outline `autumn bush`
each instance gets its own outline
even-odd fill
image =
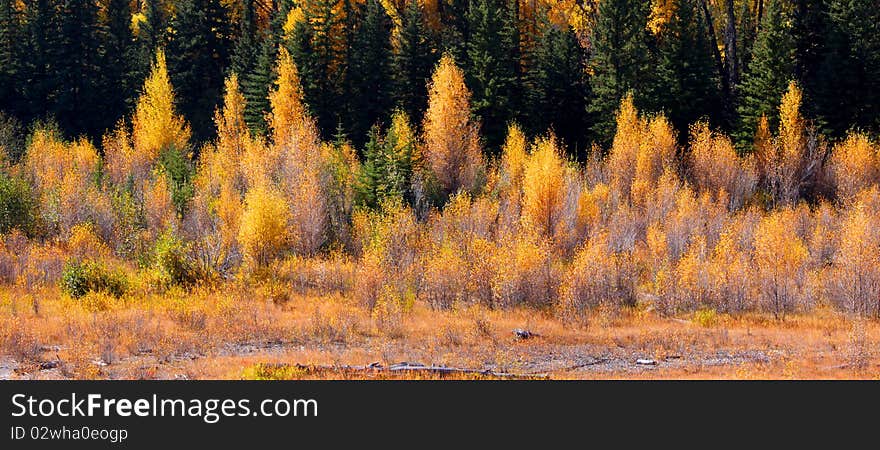
[[[109,294],[117,298],[121,297],[128,287],[128,279],[124,272],[118,269],[112,269],[102,262],[94,260],[87,260],[83,261],[71,261],[66,264],[62,274],[61,283],[61,290],[75,299],[79,299],[90,293],[101,292]]]
[[[0,172],[0,234],[4,234],[15,228],[29,235],[36,231],[36,217],[38,213],[36,209],[37,205],[29,185],[25,181],[10,175],[4,172]]]
[[[272,259],[280,255],[288,246],[290,241],[289,228],[290,215],[285,198],[275,190],[258,186],[247,193],[244,203],[244,211],[242,215],[238,238],[243,247],[246,260],[256,269],[267,266]]]

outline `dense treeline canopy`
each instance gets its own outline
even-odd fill
[[[289,50],[301,75],[305,100],[323,139],[344,136],[362,153],[373,126],[389,127],[393,111],[399,107],[418,128],[427,105],[427,80],[444,52],[462,68],[471,97],[470,111],[479,121],[484,150],[490,154],[499,152],[508,123],[519,122],[531,136],[552,129],[572,156],[585,157],[592,141],[607,147],[614,132],[614,110],[626,93],[633,90],[635,104],[644,111],[666,113],[683,140],[690,124],[702,119],[735,136],[739,151],[748,151],[762,115],[775,130],[777,104],[791,79],[803,86],[806,116],[828,136],[841,139],[851,128],[871,132],[880,130],[880,11],[873,0],[593,0],[569,3],[564,0],[409,0],[0,0],[0,110],[20,123],[53,122],[66,137],[86,136],[96,141],[131,112],[157,49],[164,49],[180,112],[191,125],[194,142],[205,142],[217,136],[212,117],[221,99],[224,78],[236,72],[246,102],[246,123],[255,134],[267,133],[268,94],[277,76],[273,69],[279,48]]]

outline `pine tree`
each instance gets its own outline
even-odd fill
[[[306,102],[322,133],[328,137],[337,127],[343,119],[340,105],[345,105],[342,89],[345,78],[344,52],[348,45],[348,31],[342,25],[343,21],[349,20],[346,14],[338,14],[336,10],[337,0],[307,0],[302,4],[303,19],[298,22],[288,43],[290,52],[300,72]]]
[[[59,37],[60,31],[57,14],[52,2],[48,0],[35,0],[27,4],[25,12],[25,21],[24,52],[29,56],[23,60],[22,75],[20,79],[25,105],[21,114],[22,121],[26,123],[38,118],[48,118],[54,114],[56,103],[55,98],[60,80],[56,72],[57,62],[59,57],[57,41]]]
[[[519,83],[519,40],[513,8],[509,7],[509,3],[501,0],[477,0],[470,3],[467,17],[468,21],[469,39],[467,43],[467,58],[466,71],[468,84],[473,94],[472,112],[482,121],[482,132],[487,148],[492,151],[499,150],[505,136],[508,122],[517,118],[519,110],[518,100],[521,94]]]
[[[441,44],[440,49],[443,53],[451,55],[455,60],[463,63],[467,63],[467,44],[470,38],[469,22],[467,19],[471,1],[469,0],[446,0],[437,2],[439,17],[441,25],[440,42]]]
[[[363,155],[363,162],[356,176],[355,191],[355,203],[359,206],[364,206],[368,208],[376,208],[380,203],[380,186],[384,169],[383,146],[381,140],[381,132],[379,126],[375,125],[369,131],[367,141],[364,146]]]
[[[229,36],[225,9],[219,0],[182,0],[176,4],[176,14],[171,23],[173,33],[169,41],[167,53],[169,72],[179,100],[179,109],[192,125],[194,139],[199,142],[209,139],[213,134],[213,113],[221,99],[224,80],[224,69],[228,60]]]
[[[105,119],[102,124],[102,128],[109,128],[133,106],[139,84],[135,74],[136,48],[131,26],[132,11],[129,0],[108,0],[106,7],[106,13],[102,26],[103,30],[101,68],[102,75],[101,82],[101,93]]]
[[[394,113],[391,125],[385,135],[381,136],[379,127],[375,126],[370,130],[364,153],[364,162],[359,171],[355,188],[357,204],[371,208],[379,208],[387,199],[403,200],[412,204],[414,200],[411,187],[411,182],[415,161],[415,148],[414,135],[405,114],[399,110]]]
[[[347,97],[348,111],[349,135],[353,143],[358,147],[362,144],[371,126],[389,119],[392,102],[391,91],[392,86],[390,69],[391,47],[391,21],[379,0],[367,0],[362,12],[363,19],[354,32],[352,39],[352,50],[348,61],[347,84],[351,93]]]
[[[55,99],[54,113],[62,129],[71,136],[83,134],[96,138],[100,136],[106,126],[112,126],[115,119],[103,119],[105,113],[100,106],[101,98],[99,84],[101,71],[99,55],[99,28],[97,4],[89,0],[64,0],[58,6],[58,13],[59,34],[55,49],[59,56],[54,60],[53,75],[56,80],[56,91],[52,94]]]
[[[396,37],[392,68],[394,80],[392,96],[395,104],[407,114],[410,120],[417,120],[422,117],[427,107],[427,84],[430,79],[432,71],[437,59],[432,48],[432,38],[425,19],[423,8],[420,1],[414,0],[409,2],[404,12],[401,25]]]
[[[606,146],[610,143],[614,134],[615,120],[615,112],[621,100],[628,91],[634,91],[637,106],[645,103],[642,96],[648,91],[650,80],[650,36],[647,25],[651,4],[642,0],[604,0],[599,4],[598,18],[594,27],[591,41],[593,45],[590,65],[593,75],[591,83],[594,95],[587,109],[594,117],[592,131],[598,142]]]
[[[164,49],[167,43],[167,29],[169,20],[161,0],[143,0],[141,12],[145,18],[138,24],[137,39],[137,59],[134,80],[135,85],[142,83],[150,73],[156,51],[160,48]]]
[[[880,131],[880,33],[877,28],[880,21],[880,9],[873,0],[830,0],[828,8],[829,14],[829,24],[827,49],[819,76],[819,87],[816,98],[827,132],[835,137],[842,137],[849,128],[860,128],[866,131]]]
[[[18,92],[20,88],[19,80],[20,72],[20,50],[21,26],[19,14],[14,0],[0,0],[0,104],[0,108],[10,114],[17,114],[21,106]]]
[[[585,53],[572,29],[568,27],[562,28],[544,20],[542,33],[537,38],[534,50],[530,56],[531,65],[528,75],[529,86],[527,90],[528,102],[528,117],[532,133],[538,135],[552,129],[568,148],[573,156],[584,157],[588,145],[584,131],[587,125],[586,102],[589,95],[589,85],[586,73]]]
[[[670,18],[661,31],[658,48],[657,77],[651,98],[655,110],[663,110],[678,132],[682,140],[686,140],[689,126],[702,118],[708,118],[714,125],[720,125],[721,117],[723,113],[719,80],[712,57],[711,43],[707,40],[704,28],[704,19],[695,4],[694,0],[674,0],[670,3],[673,10]]]
[[[817,118],[818,113],[815,98],[825,86],[820,83],[818,73],[821,68],[826,43],[827,29],[827,0],[795,0],[792,12],[792,32],[795,49],[795,55],[794,78],[798,80],[803,89],[805,98],[804,113],[812,119]]]
[[[229,69],[232,73],[239,74],[244,74],[250,72],[255,66],[260,50],[258,30],[255,14],[255,0],[242,0],[241,5],[241,15],[238,32],[231,56]]]
[[[791,16],[782,0],[768,0],[759,33],[752,54],[752,59],[744,78],[740,93],[740,103],[738,107],[740,122],[735,138],[740,151],[750,151],[759,120],[763,115],[768,118],[771,128],[775,129],[778,124],[777,112],[780,99],[786,91],[789,83],[794,74],[795,56],[795,45],[791,32]]]
[[[283,38],[283,26],[292,7],[292,3],[288,0],[274,2],[268,30],[261,34],[256,43],[257,49],[251,69],[240,73],[240,83],[242,93],[246,101],[245,114],[245,120],[251,131],[260,135],[265,135],[268,130],[266,118],[270,111],[269,92],[275,80],[275,66],[278,55],[278,50]]]

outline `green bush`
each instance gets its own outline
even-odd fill
[[[14,228],[18,229],[26,234],[30,234],[33,230],[36,204],[29,185],[24,181],[20,179],[11,177],[4,172],[0,172],[0,234],[5,233]]]
[[[185,156],[183,152],[173,147],[161,152],[159,162],[166,175],[171,192],[172,201],[179,217],[184,215],[190,201],[194,195],[194,188],[192,180],[194,175],[194,169],[192,163]]]
[[[128,281],[124,272],[116,270],[110,270],[102,262],[90,261],[69,261],[65,266],[62,273],[61,284],[62,290],[73,298],[78,299],[90,292],[105,292],[118,298],[124,294],[128,287]]]
[[[170,231],[160,235],[155,245],[154,252],[153,271],[155,283],[163,287],[169,287],[174,285],[187,286],[195,284],[200,278],[198,271],[187,254],[186,245]]]

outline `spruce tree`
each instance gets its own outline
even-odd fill
[[[35,0],[28,3],[25,12],[24,54],[28,56],[22,60],[22,75],[20,80],[24,105],[20,114],[23,122],[28,123],[35,119],[47,119],[54,115],[56,102],[55,98],[60,80],[56,72],[57,62],[60,56],[58,52],[60,47],[57,43],[60,33],[60,28],[56,11],[51,1],[47,0]]]
[[[288,44],[290,52],[301,76],[305,100],[324,137],[329,137],[343,119],[341,106],[345,104],[341,88],[344,82],[345,66],[344,56],[341,52],[345,50],[348,44],[347,30],[340,26],[341,21],[349,19],[335,12],[336,0],[306,0],[302,5],[304,18],[297,23]]]
[[[358,147],[363,143],[370,128],[377,123],[384,123],[389,117],[392,104],[391,92],[392,86],[390,69],[391,49],[391,21],[379,0],[367,0],[363,7],[362,18],[352,36],[352,51],[349,56],[347,77],[350,94],[347,98],[348,107],[349,135],[352,141]]]
[[[56,80],[56,90],[51,94],[54,98],[54,114],[61,127],[69,137],[84,134],[94,138],[100,137],[107,122],[113,123],[113,119],[106,119],[102,106],[99,82],[102,69],[99,57],[99,24],[97,4],[89,0],[64,0],[57,6],[59,33],[55,46],[56,57],[52,69],[52,75]]]
[[[772,130],[778,126],[778,108],[780,100],[787,89],[789,82],[794,77],[795,59],[795,44],[791,30],[791,14],[783,0],[769,0],[766,5],[766,9],[752,54],[752,59],[745,74],[740,93],[740,102],[738,108],[740,123],[735,136],[740,151],[750,151],[759,120],[762,116],[766,116]]]
[[[722,99],[718,75],[713,61],[711,43],[707,38],[704,28],[705,19],[693,0],[673,0],[670,5],[673,9],[671,17],[660,32],[656,73],[656,81],[649,99],[653,104],[651,109],[664,111],[683,140],[688,137],[688,126],[703,118],[709,119],[712,124],[719,125],[722,118]]]
[[[129,0],[108,0],[103,26],[101,69],[102,74],[101,83],[101,94],[103,98],[103,107],[105,111],[105,121],[101,124],[103,128],[112,127],[117,120],[124,115],[133,107],[140,82],[136,77],[136,69],[135,62],[137,58],[134,36],[131,27],[131,20],[132,12]]]
[[[21,107],[18,91],[20,84],[19,80],[20,72],[20,49],[21,27],[20,18],[14,0],[0,0],[0,105],[0,109],[9,114],[17,114]]]
[[[536,39],[534,50],[530,56],[530,69],[527,75],[529,86],[527,90],[529,127],[534,135],[545,133],[548,129],[552,129],[575,157],[585,157],[588,145],[584,131],[587,124],[586,101],[589,96],[589,85],[586,73],[585,51],[581,46],[574,31],[569,27],[562,28],[543,19],[540,35]]]
[[[254,0],[242,0],[241,5],[241,15],[238,32],[230,59],[230,71],[240,76],[253,70],[260,52],[258,29],[255,14],[255,4]]]
[[[802,108],[803,113],[810,119],[816,119],[818,114],[816,98],[824,87],[819,81],[818,73],[821,69],[826,42],[828,13],[827,8],[827,0],[795,0],[792,12],[792,32],[795,49],[794,77],[799,83],[803,90],[804,100]]]
[[[261,33],[257,30],[256,51],[251,68],[239,74],[242,95],[246,99],[245,116],[245,121],[252,132],[264,136],[268,130],[266,116],[271,108],[268,96],[275,78],[275,66],[278,54],[278,47],[281,43],[283,38],[283,25],[292,7],[292,3],[288,0],[275,1],[268,29]],[[249,24],[242,27],[250,28]]]
[[[651,38],[647,25],[651,4],[642,0],[603,0],[599,6],[597,22],[594,26],[591,40],[593,45],[590,64],[593,75],[591,82],[594,94],[588,108],[594,119],[592,129],[595,140],[607,147],[610,143],[615,131],[615,113],[624,95],[630,91],[634,92],[636,105],[643,108],[645,104],[644,97],[650,87]]]
[[[828,8],[829,14],[829,25],[827,46],[819,76],[819,87],[816,97],[825,131],[835,137],[841,137],[851,128],[880,132],[880,28],[880,9],[873,0],[830,0]]]
[[[144,19],[138,24],[137,40],[137,57],[135,73],[133,77],[135,86],[140,86],[149,74],[152,66],[157,49],[166,47],[167,41],[167,28],[169,19],[166,14],[161,0],[143,0],[142,12]]]
[[[513,8],[504,0],[477,0],[471,2],[467,17],[468,21],[469,39],[467,43],[467,55],[466,72],[469,87],[473,94],[472,101],[473,112],[482,122],[482,132],[487,148],[491,151],[499,150],[505,136],[508,122],[517,118],[519,111],[518,101],[521,94],[519,74],[519,40]]]
[[[229,34],[227,30],[228,21],[225,10],[219,0],[181,0],[177,5],[176,13],[171,23],[173,33],[168,43],[167,52],[168,65],[170,77],[179,101],[179,110],[191,124],[194,138],[198,142],[211,138],[213,134],[213,114],[222,97],[224,78],[224,69],[227,63]]]
[[[380,202],[380,195],[382,180],[382,176],[385,170],[384,165],[384,158],[381,139],[380,129],[378,125],[374,125],[370,130],[368,134],[368,138],[363,151],[363,163],[356,177],[355,188],[355,204],[369,208],[377,208]]]
[[[419,1],[410,1],[405,10],[401,20],[401,26],[396,38],[395,48],[392,60],[393,84],[393,102],[406,113],[410,121],[419,123],[427,107],[427,84],[430,79],[437,57],[432,50],[432,38],[424,16],[424,11]]]

